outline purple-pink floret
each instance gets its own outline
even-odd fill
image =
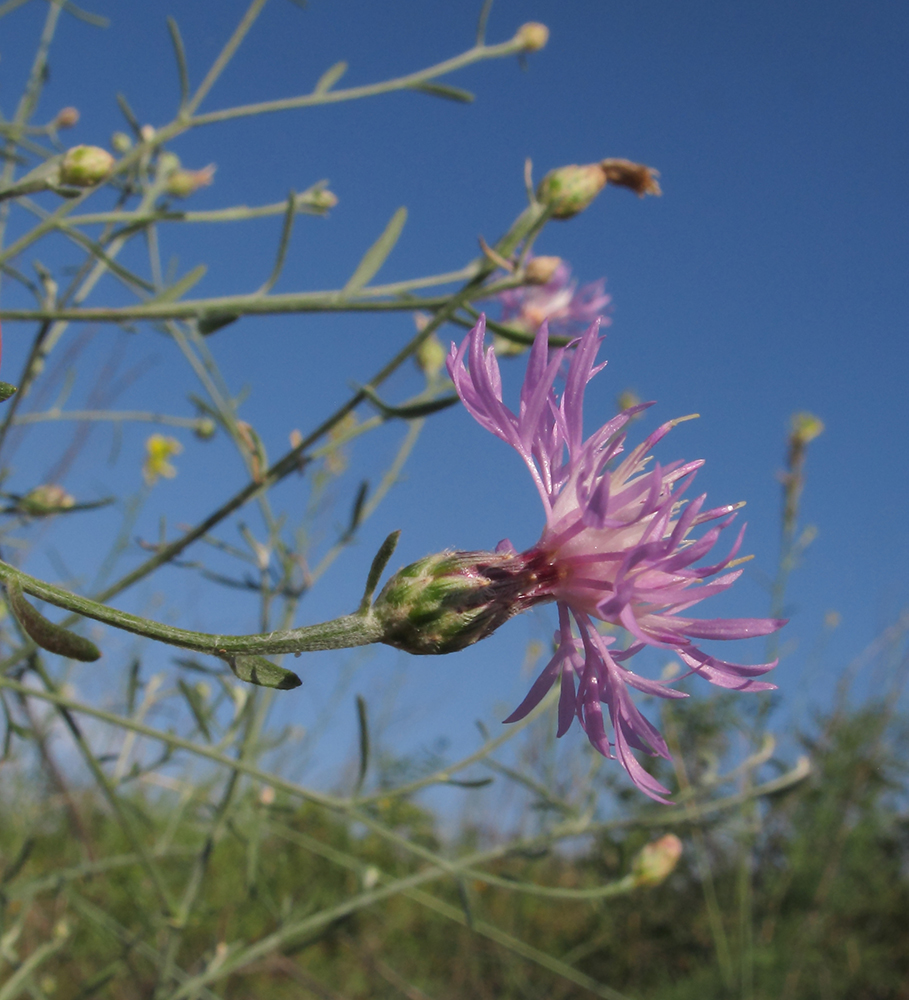
[[[546,511],[546,526],[536,546],[519,556],[526,564],[541,568],[534,597],[558,601],[557,651],[518,708],[504,721],[513,722],[525,717],[559,680],[558,736],[564,735],[576,717],[593,745],[603,756],[618,759],[641,791],[661,802],[670,792],[641,766],[631,750],[670,759],[665,740],[634,704],[628,688],[665,698],[686,698],[667,681],[642,678],[625,664],[646,646],[673,651],[693,673],[718,686],[737,691],[772,690],[773,684],[755,679],[777,664],[741,665],[722,660],[700,650],[692,639],[735,639],[766,635],[786,624],[782,619],[696,619],[686,614],[698,601],[730,588],[742,570],[726,571],[740,550],[744,525],[727,556],[709,566],[696,566],[735,517],[738,504],[706,509],[704,494],[684,504],[681,499],[703,461],[649,466],[651,449],[678,421],[664,423],[641,444],[624,453],[625,425],[650,403],[627,408],[585,440],[583,436],[583,402],[586,385],[604,366],[595,364],[601,339],[596,323],[568,348],[549,350],[547,326],[543,324],[532,347],[517,414],[503,404],[501,376],[493,348],[484,349],[485,320],[483,316],[458,349],[453,344],[447,364],[458,394],[477,422],[517,450],[531,473]],[[615,638],[599,634],[596,620],[624,627],[632,641],[622,650],[612,649]],[[560,398],[553,387],[566,361],[565,386]],[[688,535],[703,524],[712,524],[698,539]],[[608,712],[612,737],[604,721],[603,705]],[[515,551],[507,540],[497,550]]]
[[[520,328],[530,334],[535,334],[543,322],[548,322],[551,334],[574,335],[598,320],[606,326],[611,320],[604,314],[612,299],[605,291],[605,279],[581,286],[571,278],[571,268],[564,262],[560,262],[548,283],[541,285],[530,285],[500,293],[497,297],[502,305],[501,321]]]

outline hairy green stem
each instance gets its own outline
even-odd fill
[[[381,641],[382,629],[375,617],[369,612],[344,616],[325,623],[294,629],[239,636],[202,633],[169,626],[118,610],[37,579],[0,561],[0,580],[17,582],[25,592],[59,607],[119,629],[184,648],[225,658],[229,656],[308,652],[365,645]]]

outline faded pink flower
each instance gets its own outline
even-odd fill
[[[572,280],[570,267],[563,261],[559,264],[550,280],[542,285],[530,285],[500,293],[497,297],[503,308],[501,322],[516,327],[529,334],[535,335],[541,324],[547,321],[552,334],[567,335],[577,333],[596,321],[607,326],[611,321],[604,313],[612,299],[605,291],[605,278],[578,288],[577,280]]]
[[[776,664],[742,665],[721,660],[699,649],[693,639],[728,640],[769,634],[786,623],[776,618],[696,619],[687,614],[697,602],[729,588],[742,571],[725,572],[740,548],[744,526],[726,556],[710,566],[696,566],[735,517],[736,504],[704,510],[705,495],[683,503],[682,497],[703,461],[649,466],[651,449],[678,421],[669,421],[625,455],[623,427],[650,403],[629,407],[585,440],[583,436],[583,400],[586,385],[604,365],[594,366],[601,339],[595,323],[570,347],[549,351],[545,323],[535,338],[516,414],[502,402],[502,384],[494,349],[484,350],[485,320],[483,316],[459,348],[452,345],[447,367],[460,397],[477,422],[517,450],[532,475],[546,512],[546,526],[537,544],[519,555],[506,539],[495,551],[514,558],[508,573],[520,590],[520,609],[551,599],[558,603],[557,651],[518,708],[504,721],[513,723],[527,715],[559,681],[558,736],[564,735],[576,718],[593,746],[606,757],[617,757],[641,791],[661,802],[670,792],[640,765],[632,749],[669,759],[665,740],[634,704],[629,689],[666,698],[687,697],[669,682],[642,677],[624,664],[647,646],[674,652],[689,669],[719,687],[740,691],[764,691],[775,686],[755,679]],[[615,638],[598,632],[596,621],[624,627],[631,641],[624,649],[614,649]],[[567,360],[564,391],[557,397],[553,385]],[[688,537],[703,524],[713,525],[698,538]],[[610,716],[611,737],[607,731],[603,705]]]

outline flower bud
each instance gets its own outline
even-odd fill
[[[551,281],[563,260],[556,256],[538,256],[530,259],[527,263],[524,270],[526,284],[537,285],[544,285]]]
[[[45,516],[73,507],[75,503],[75,498],[60,486],[55,484],[44,484],[35,487],[28,491],[20,500],[19,507],[22,512],[36,517]]]
[[[159,177],[166,177],[181,167],[181,162],[178,156],[172,152],[168,151],[161,151],[157,159],[156,168],[156,172]]]
[[[173,171],[167,179],[165,189],[170,194],[176,197],[183,198],[189,197],[201,188],[212,184],[215,171],[215,164],[211,164],[199,170],[189,170],[181,168]]]
[[[572,165],[556,169],[544,176],[537,189],[536,196],[538,201],[549,207],[553,218],[560,219],[569,219],[588,207],[606,184],[607,178],[601,164],[589,164],[584,166]]]
[[[552,598],[538,595],[538,567],[525,557],[513,552],[479,552],[446,551],[425,558],[398,571],[383,588],[372,609],[383,628],[382,642],[415,654],[442,654],[454,652],[487,637],[508,619],[535,604]]]
[[[676,867],[682,853],[683,847],[681,840],[675,834],[668,834],[644,846],[632,860],[632,876],[636,886],[649,887],[658,885],[666,879]]]
[[[194,429],[195,436],[200,440],[205,441],[210,440],[215,436],[217,428],[215,421],[209,417],[201,417],[197,422]]]
[[[318,211],[327,211],[337,206],[339,199],[333,192],[326,188],[319,188],[308,193],[306,203]]]
[[[70,149],[65,153],[60,167],[59,182],[64,185],[79,187],[90,187],[99,184],[108,176],[115,162],[110,153],[100,147],[81,145]]]
[[[803,411],[792,415],[790,426],[790,441],[805,446],[822,434],[825,428],[822,420],[809,412]]]
[[[117,153],[124,155],[132,149],[133,141],[129,135],[121,131],[117,131],[111,135],[111,145]]]
[[[547,26],[538,22],[527,22],[519,28],[515,36],[515,41],[519,43],[523,52],[533,52],[541,50],[547,44],[549,36],[549,30]]]
[[[640,397],[631,389],[626,389],[619,394],[616,401],[617,405],[617,412],[621,413],[626,410],[639,405],[642,401]]]
[[[76,107],[68,106],[61,109],[58,113],[53,123],[55,128],[60,129],[67,129],[72,127],[79,121],[80,113]]]
[[[422,372],[432,379],[441,372],[445,364],[447,352],[435,334],[432,334],[418,346],[415,353],[415,362]]]

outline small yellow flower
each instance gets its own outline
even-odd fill
[[[175,466],[168,459],[182,452],[183,448],[179,441],[172,437],[157,434],[153,434],[146,440],[146,458],[143,468],[143,475],[148,485],[153,485],[159,477],[174,478],[177,472]]]

